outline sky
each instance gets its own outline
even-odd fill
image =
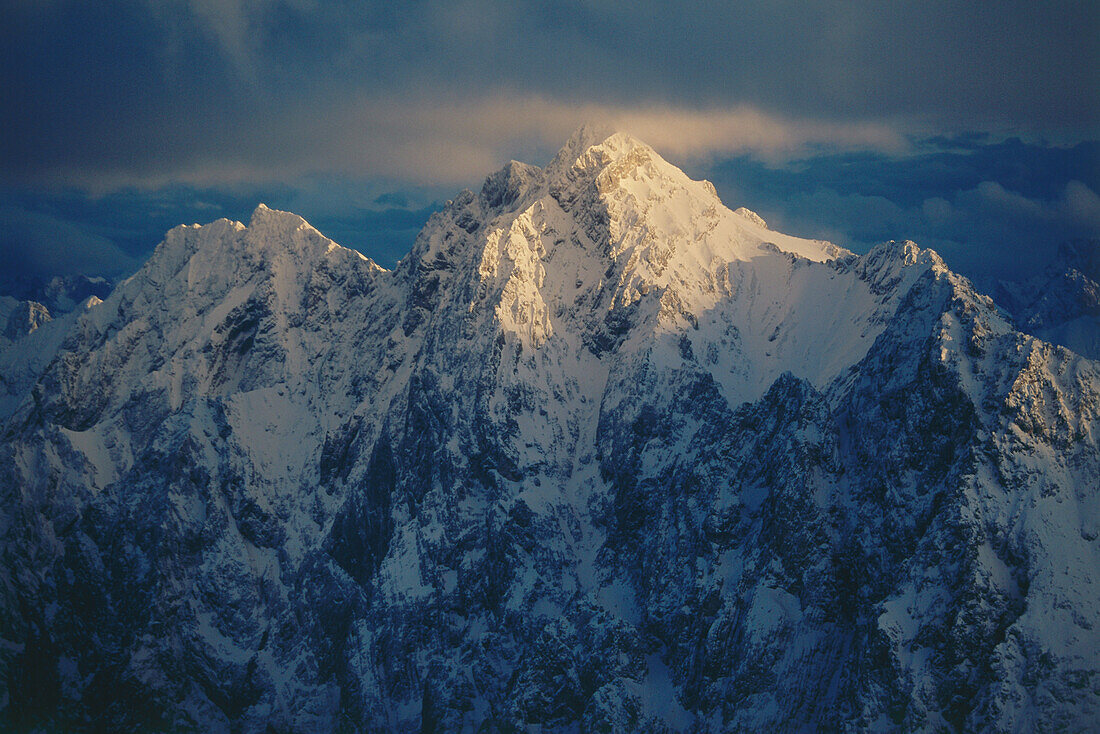
[[[1045,266],[1063,239],[1100,238],[1100,3],[1086,2],[871,2],[866,0],[661,3],[655,2],[344,2],[334,0],[0,0],[0,282],[75,273],[122,276],[138,268],[170,226],[227,217],[245,220],[258,202],[299,213],[329,236],[390,266],[406,253],[424,220],[463,187],[475,188],[510,158],[544,165],[579,124],[596,121],[635,134],[693,177],[713,180],[726,205],[757,210],[773,227],[796,235],[825,238],[860,252],[882,240],[907,238],[938,250],[952,267],[977,279],[1026,277]]]

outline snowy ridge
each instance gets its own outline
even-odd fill
[[[791,728],[874,730],[1088,728],[1099,716],[1100,369],[1096,362],[1015,331],[1002,310],[915,243],[884,243],[865,255],[771,231],[752,211],[726,209],[709,183],[692,181],[636,138],[584,127],[544,169],[513,161],[434,215],[393,272],[330,241],[297,216],[259,206],[247,226],[226,220],[173,229],[145,266],[100,304],[45,324],[4,350],[5,429],[0,448],[2,632],[0,721],[13,727],[68,726],[254,731],[476,729],[744,731]]]

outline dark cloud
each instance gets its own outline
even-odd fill
[[[810,188],[830,188],[840,193],[883,197],[908,206],[921,203],[924,199],[949,192],[973,188],[983,181],[992,181],[1031,198],[1052,198],[1059,195],[1070,180],[1082,181],[1095,190],[1100,190],[1100,141],[1087,141],[1068,146],[1024,142],[1016,138],[998,142],[981,142],[981,136],[965,135],[955,138],[935,138],[913,142],[913,151],[898,155],[888,155],[872,152],[825,153],[802,159],[787,160],[780,165],[769,165],[752,156],[743,155],[708,165],[695,165],[688,168],[737,187],[739,194],[781,197]]]
[[[473,1],[394,3],[305,0],[122,0],[111,2],[5,0],[0,31],[4,84],[0,86],[1,170],[10,181],[33,179],[108,188],[180,181],[271,180],[338,169],[344,150],[356,175],[399,175],[412,181],[440,181],[424,151],[453,151],[440,167],[455,177],[507,149],[513,156],[559,135],[593,105],[643,115],[654,107],[684,114],[746,110],[800,125],[875,125],[928,134],[973,129],[1079,139],[1095,136],[1100,120],[1100,21],[1095,3],[842,2],[642,3],[524,1],[504,4]],[[550,114],[553,131],[537,130],[538,116],[515,132],[490,148],[467,118],[498,113],[502,100],[540,100],[570,118],[568,125]]]

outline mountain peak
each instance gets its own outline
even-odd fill
[[[264,228],[277,227],[292,230],[302,226],[312,228],[304,218],[299,215],[293,213],[270,208],[265,203],[259,203],[253,212],[248,226],[250,230],[257,227]]]
[[[614,128],[603,124],[589,121],[582,124],[573,132],[562,147],[562,152],[575,150],[578,156],[591,147],[601,143],[610,137],[621,132]]]
[[[606,147],[606,155],[601,156],[601,162],[605,164],[614,161],[635,148],[648,147],[644,142],[628,134],[603,125],[587,123],[577,129],[570,137],[547,167],[547,171],[553,176],[571,170],[592,149],[598,147]]]

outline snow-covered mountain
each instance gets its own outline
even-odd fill
[[[42,324],[54,318],[67,314],[84,306],[91,297],[101,301],[113,290],[110,283],[106,278],[77,275],[55,277],[47,281],[32,278],[15,282],[0,281],[5,290],[5,295],[0,295],[0,338],[10,341],[32,332]]]
[[[0,353],[6,378],[0,465],[0,674],[7,727],[268,731],[502,731],[1085,730],[1100,724],[1100,364],[1014,330],[1005,314],[929,251],[907,242],[883,244],[865,255],[773,232],[752,211],[726,209],[709,183],[693,181],[634,138],[582,128],[544,170],[514,161],[435,215],[393,272],[325,238],[299,217],[259,206],[248,225],[227,221],[172,229],[146,265],[104,300],[44,325]]]
[[[1000,282],[993,288],[998,303],[1008,308],[1019,328],[1050,342],[1060,344],[1084,356],[1100,360],[1100,239],[1069,241],[1062,243],[1054,260],[1043,272],[1023,282]]]

